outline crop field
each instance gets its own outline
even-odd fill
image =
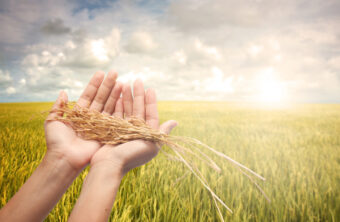
[[[266,108],[258,106],[216,102],[159,102],[160,122],[173,118],[179,122],[172,134],[196,138],[233,158],[266,178],[265,182],[257,181],[272,201],[269,203],[248,179],[227,161],[217,157],[213,159],[221,166],[222,170],[220,174],[201,168],[211,187],[222,200],[233,210],[233,215],[223,208],[222,212],[226,221],[340,221],[340,105],[297,105],[281,108]],[[161,153],[156,158],[146,165],[133,170],[124,177],[111,214],[111,221],[220,221],[218,213],[210,194],[181,163],[170,160]],[[49,110],[51,103],[14,103],[12,104],[0,104],[0,207],[4,206],[29,177],[40,162],[46,150],[43,127],[43,118],[39,117],[39,112]],[[80,193],[83,180],[88,173],[88,167],[77,178],[46,219],[46,221],[66,221]]]

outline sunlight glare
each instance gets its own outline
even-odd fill
[[[285,90],[284,84],[277,79],[274,72],[273,68],[266,68],[261,74],[258,79],[258,88],[259,92],[258,96],[257,101],[265,103],[280,103],[285,102],[286,99]]]
[[[100,61],[108,61],[109,59],[107,55],[107,50],[105,48],[104,41],[101,39],[97,40],[95,40],[91,42],[91,49],[94,56]]]

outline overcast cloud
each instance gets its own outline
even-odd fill
[[[143,79],[146,86],[155,88],[160,100],[218,100],[248,102],[248,101],[321,103],[340,102],[340,13],[340,2],[335,0],[326,1],[318,0],[295,1],[285,0],[222,0],[210,1],[206,0],[150,1],[137,0],[109,1],[92,0],[86,1],[53,1],[0,1],[0,102],[25,101],[53,101],[61,89],[66,90],[73,101],[77,98],[95,71],[102,70],[107,72],[111,69],[118,71],[121,81],[130,82],[137,78]]]

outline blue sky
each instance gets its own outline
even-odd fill
[[[289,103],[340,103],[340,33],[339,29],[340,17],[340,2],[315,0],[307,1],[237,0],[209,0],[125,1],[65,1],[44,1],[32,0],[30,1],[0,1],[0,10],[0,102],[41,101],[53,101],[61,89],[65,90],[73,100],[77,99],[92,74],[98,70],[108,71],[112,69],[118,71],[120,81],[130,82],[137,78],[144,79],[146,87],[155,88],[160,100],[218,100],[242,102]]]

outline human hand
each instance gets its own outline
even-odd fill
[[[64,159],[72,168],[78,172],[89,163],[93,154],[102,146],[98,141],[85,140],[78,136],[71,127],[59,121],[45,120],[45,133],[47,148],[46,157],[49,159]],[[116,84],[117,73],[110,71],[104,81],[105,74],[102,72],[98,72],[94,75],[78,100],[77,105],[101,112],[111,115],[115,109],[116,104],[121,93],[122,88],[122,84],[118,82]],[[59,96],[52,109],[61,108],[68,100],[67,94],[62,91]],[[52,119],[57,115],[62,115],[62,113],[51,112],[47,119]]]
[[[65,192],[69,186],[83,168],[89,163],[92,156],[101,146],[98,142],[85,140],[77,136],[71,127],[59,121],[53,120],[56,115],[63,115],[52,110],[61,108],[67,101],[67,96],[65,92],[61,92],[54,106],[45,123],[45,133],[47,148],[46,155],[34,172],[20,189],[0,211],[0,221],[43,221],[54,206]],[[122,84],[116,83],[117,74],[111,71],[104,80],[104,72],[97,72],[92,78],[77,103],[80,106],[106,113],[111,115],[121,94]]]
[[[156,156],[160,148],[153,142],[141,140],[137,140],[129,142],[117,146],[109,145],[105,145],[98,150],[91,159],[91,168],[99,168],[118,174],[122,176],[132,169],[146,163]],[[154,129],[158,129],[163,132],[168,134],[177,124],[177,122],[173,120],[168,121],[159,126],[159,119],[158,115],[156,95],[154,90],[150,89],[145,92],[142,80],[137,80],[134,82],[133,95],[132,97],[131,87],[128,84],[124,85],[122,96],[118,101],[113,115],[127,119],[132,116],[145,120],[147,124]]]

